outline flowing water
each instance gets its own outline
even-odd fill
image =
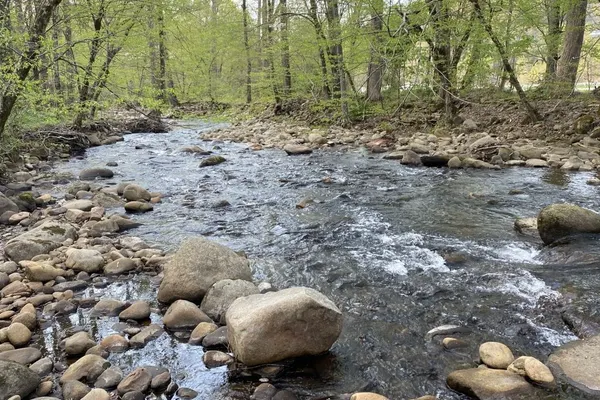
[[[201,234],[249,255],[256,281],[270,281],[274,287],[309,286],[327,294],[345,314],[344,332],[327,356],[295,363],[286,373],[272,380],[278,387],[289,388],[304,398],[317,398],[364,389],[384,393],[392,399],[406,399],[434,393],[442,399],[462,399],[445,387],[445,376],[454,369],[475,364],[478,344],[486,340],[503,341],[518,355],[533,355],[544,361],[555,347],[576,338],[560,320],[560,306],[571,302],[587,309],[599,307],[600,266],[546,265],[539,260],[541,241],[514,233],[513,222],[517,216],[534,216],[546,204],[568,201],[599,209],[598,188],[584,184],[592,173],[568,173],[544,169],[507,169],[500,171],[411,168],[356,150],[320,150],[308,156],[289,157],[279,150],[249,151],[245,145],[202,141],[201,134],[219,125],[198,122],[181,125],[168,134],[135,134],[114,145],[90,149],[83,158],[68,162],[60,168],[75,173],[82,169],[117,161],[113,182],[134,181],[166,196],[153,212],[134,217],[145,225],[128,233],[164,249],[175,250],[184,238]],[[110,357],[127,372],[138,365],[160,365],[170,368],[180,385],[199,391],[201,399],[247,398],[248,382],[228,375],[226,367],[207,371],[202,362],[202,348],[190,346],[166,334],[146,347]],[[155,301],[157,283],[147,278],[117,281],[104,289],[89,289],[89,296]],[[459,335],[471,344],[467,349],[444,351],[438,338],[425,340],[428,330],[446,323],[468,327],[472,333]],[[195,144],[224,156],[228,162],[208,168],[198,168],[201,157],[182,153],[180,148]],[[115,319],[91,320],[81,311],[65,323],[92,327],[98,338],[112,333]],[[559,392],[538,394],[541,399],[579,399],[581,395],[562,388]],[[52,348],[55,333],[66,327],[49,326],[46,330],[47,348]],[[303,198],[313,200],[304,208],[295,207]],[[523,194],[509,195],[511,189],[521,189]],[[227,200],[231,206],[219,207],[219,200]]]

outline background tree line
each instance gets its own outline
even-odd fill
[[[567,95],[576,89],[599,80],[597,39],[594,23],[598,8],[586,0],[418,0],[394,2],[379,0],[0,0],[0,132],[36,121],[69,121],[76,127],[95,117],[99,110],[119,104],[138,104],[152,109],[189,102],[270,103],[283,104],[298,97],[330,106],[339,119],[351,119],[357,111],[375,107],[391,114],[401,112],[403,103],[412,98],[435,99],[450,121],[456,114],[463,94],[477,88],[513,89],[532,120],[541,118],[530,98],[530,89],[549,95]]]

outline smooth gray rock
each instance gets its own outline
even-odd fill
[[[21,364],[15,362],[2,360],[0,363],[0,400],[7,400],[13,396],[20,396],[21,398],[25,398],[35,391],[40,382],[40,376]]]
[[[49,221],[37,227],[16,237],[8,242],[5,247],[5,254],[12,260],[16,262],[24,260],[30,260],[34,257],[40,254],[47,254],[51,251],[61,246],[64,241],[68,239],[75,240],[77,236],[75,228],[69,224],[53,221]]]

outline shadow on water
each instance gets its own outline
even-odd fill
[[[590,305],[598,301],[600,285],[598,270],[549,268],[539,262],[540,241],[517,235],[512,228],[514,217],[534,216],[542,207],[553,202],[568,201],[598,209],[597,189],[584,184],[590,174],[568,174],[530,169],[509,169],[498,171],[406,168],[397,162],[365,156],[363,152],[320,150],[309,156],[289,157],[279,150],[250,151],[244,145],[200,141],[200,132],[217,127],[199,122],[166,134],[127,135],[125,141],[111,146],[90,149],[83,159],[70,161],[62,169],[76,173],[83,168],[117,162],[115,182],[134,181],[166,196],[153,212],[136,217],[143,225],[130,233],[171,251],[186,237],[203,234],[250,256],[256,281],[266,280],[279,288],[302,285],[318,289],[334,300],[346,314],[343,334],[329,355],[287,367],[288,373],[271,378],[276,385],[288,387],[308,399],[365,389],[382,392],[394,399],[407,399],[430,393],[445,399],[462,398],[445,387],[445,376],[456,368],[475,365],[478,345],[485,340],[503,341],[518,355],[532,355],[544,361],[557,345],[576,339],[559,316],[565,302]],[[244,398],[248,381],[257,384],[257,377],[236,371],[228,376],[225,368],[207,371],[202,362],[202,349],[182,343],[167,334],[145,348],[110,357],[128,369],[141,364],[160,365],[172,369],[179,384],[200,392],[204,398]],[[154,301],[157,283],[139,278],[118,282],[90,295],[126,299],[145,298]],[[465,326],[472,332],[465,336],[469,348],[444,352],[439,339],[424,340],[427,331],[444,323]],[[198,168],[201,157],[179,152],[180,147],[198,145],[226,157],[227,162],[210,168]],[[114,319],[101,319],[94,330],[98,338],[113,333]],[[583,396],[561,390],[557,393],[538,393],[540,399],[579,399]],[[85,326],[92,323],[83,311],[72,323]],[[305,208],[295,207],[305,198]],[[52,325],[48,332],[64,329]]]

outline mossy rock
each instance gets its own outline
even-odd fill
[[[600,233],[600,214],[593,211],[573,204],[562,203],[560,204],[553,204],[542,209],[537,218],[538,230],[541,238],[545,244],[550,244],[564,237],[580,234],[595,234]]]
[[[577,118],[574,125],[574,131],[579,134],[586,134],[592,130],[595,124],[595,117],[589,114],[584,114]]]
[[[200,163],[200,167],[204,167],[217,165],[222,163],[226,161],[227,160],[223,157],[218,155],[214,155],[209,157],[205,159]]]

